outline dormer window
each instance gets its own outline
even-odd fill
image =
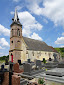
[[[17,35],[20,36],[20,30],[18,28],[17,33]]]

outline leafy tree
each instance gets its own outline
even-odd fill
[[[0,57],[0,60],[5,60],[6,57],[9,61],[9,55],[6,56],[4,56]]]
[[[57,50],[61,55],[61,57],[64,57],[64,48],[55,48],[55,50]]]

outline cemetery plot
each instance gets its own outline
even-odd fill
[[[45,64],[42,66],[48,69],[56,68],[58,65],[58,63],[51,62],[53,63],[50,62]]]
[[[57,68],[50,70],[46,71],[46,75],[57,76],[64,76],[64,68]]]
[[[64,68],[64,62],[61,62],[58,64],[58,68]]]
[[[24,66],[24,73],[22,74],[28,75],[32,75],[36,74],[40,72],[41,72],[45,71],[42,69],[42,65],[40,60],[38,60],[37,59],[36,64],[30,63],[25,63]]]

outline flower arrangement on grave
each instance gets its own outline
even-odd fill
[[[38,81],[38,85],[46,85],[44,84],[45,82],[44,78],[39,78]]]

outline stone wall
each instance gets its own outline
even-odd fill
[[[32,59],[30,60],[32,61],[36,60],[34,59],[41,60],[42,61],[44,57],[47,61],[49,58],[54,59],[54,55],[53,57],[54,52],[50,52],[42,51],[37,51],[27,50],[23,50],[21,53],[21,60],[22,62],[27,61],[28,58]],[[57,58],[59,61],[59,56],[57,52]],[[50,55],[49,56],[49,54],[50,54]]]
[[[15,63],[17,63],[18,60],[20,60],[21,54],[21,45],[22,41],[21,43],[22,31],[22,27],[18,25],[14,24],[16,25],[14,25],[11,27],[10,36],[10,46],[9,57],[9,61],[11,61],[11,52],[13,54],[14,62]],[[20,36],[18,36],[17,31],[18,33],[18,28],[20,32]]]
[[[27,55],[25,51],[24,51],[20,54],[24,54],[22,56],[23,59],[22,60],[24,61],[28,59],[29,57],[31,60],[32,61],[36,60],[34,59],[41,60],[42,61],[44,57],[47,61],[49,58],[50,57],[53,59],[54,59],[53,54],[55,52],[51,52],[41,51],[35,51],[30,50],[26,51],[29,53]],[[25,60],[24,58],[25,56]],[[50,56],[49,55],[50,53]]]
[[[12,85],[20,85],[20,77],[16,75],[12,75]]]
[[[9,72],[5,72],[4,75],[4,79],[2,85],[9,85]]]

